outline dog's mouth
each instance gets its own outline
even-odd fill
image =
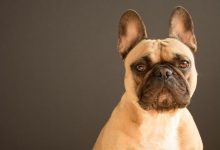
[[[166,88],[161,88],[163,89],[158,89],[150,90],[150,89],[140,97],[139,102],[140,105],[143,109],[148,110],[153,110],[164,111],[173,109],[182,108],[186,107],[189,103],[189,96],[187,96],[189,94],[184,94],[185,96],[181,96],[175,92],[170,90]]]

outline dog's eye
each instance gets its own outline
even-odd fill
[[[185,60],[181,60],[178,67],[182,69],[185,69],[189,67],[190,65],[189,61]]]
[[[137,71],[142,72],[144,72],[146,69],[146,65],[142,64],[138,64],[136,67]]]

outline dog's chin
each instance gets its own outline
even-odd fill
[[[170,91],[169,89],[163,88],[162,89],[156,90],[148,90],[145,94],[140,97],[138,102],[141,107],[145,110],[149,110],[164,111],[174,110],[179,108],[183,108],[187,106],[188,105],[190,100],[189,95],[190,94],[186,92],[184,95],[180,95],[175,91]]]

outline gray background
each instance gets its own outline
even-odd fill
[[[108,118],[124,91],[123,82],[123,64],[116,48],[118,20],[124,11],[130,8],[134,9],[140,13],[147,26],[150,38],[166,38],[168,33],[168,20],[170,13],[174,6],[181,5],[188,9],[193,17],[198,44],[198,52],[196,56],[197,68],[199,73],[197,89],[193,97],[189,108],[194,117],[202,137],[205,149],[212,150],[220,148],[220,127],[219,106],[220,102],[219,79],[220,52],[219,48],[220,6],[220,1],[197,1],[193,0],[184,2],[163,0],[147,1],[140,0],[134,1],[130,0],[112,1],[101,0],[85,1],[51,1],[43,0],[29,1],[31,0],[21,1],[0,0],[0,7],[0,150],[89,150],[94,143],[101,128]]]

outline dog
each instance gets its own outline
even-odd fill
[[[165,39],[149,39],[147,34],[145,25],[137,12],[133,10],[128,10],[122,14],[119,24],[118,49],[124,62],[125,72],[125,77],[124,81],[125,87],[125,92],[120,101],[112,113],[110,118],[101,131],[92,150],[203,150],[203,144],[197,127],[187,107],[196,88],[197,80],[197,73],[194,60],[194,55],[197,49],[197,45],[192,18],[186,9],[180,6],[176,6],[172,11],[169,22],[169,37]]]

